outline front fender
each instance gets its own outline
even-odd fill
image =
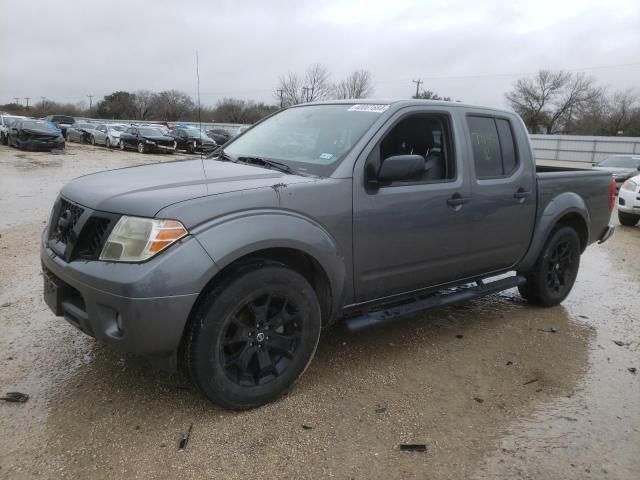
[[[573,192],[565,192],[556,196],[547,204],[542,213],[537,219],[532,240],[529,249],[527,253],[518,266],[518,270],[522,271],[526,271],[533,267],[544,245],[552,230],[562,217],[574,213],[578,215],[583,219],[587,229],[587,238],[590,238],[591,223],[588,209],[582,197]]]
[[[289,248],[303,252],[313,257],[324,270],[331,288],[333,305],[333,311],[337,311],[344,298],[346,273],[345,258],[336,241],[324,227],[312,219],[295,212],[282,210],[262,209],[232,214],[198,226],[191,232],[198,240],[220,269],[245,256],[261,250],[273,248]]]

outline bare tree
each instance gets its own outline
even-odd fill
[[[522,117],[529,130],[534,133],[541,131],[548,133],[554,133],[562,130],[564,126],[569,125],[578,117],[591,101],[601,94],[601,90],[595,87],[593,78],[580,74],[573,74],[563,71],[553,72],[546,70],[540,70],[534,79],[526,78],[517,80],[512,90],[505,95],[512,108]]]
[[[135,99],[136,119],[143,120],[148,120],[151,116],[154,97],[158,95],[148,90],[140,90],[135,93]]]
[[[373,92],[371,73],[365,70],[360,70],[354,72],[346,78],[337,83],[334,87],[334,91],[333,96],[338,99],[349,99],[368,98]]]
[[[608,106],[608,119],[607,123],[608,129],[607,134],[612,135],[624,134],[627,129],[631,126],[632,120],[638,113],[640,109],[638,96],[633,89],[615,93],[611,99]]]
[[[274,96],[285,107],[302,103],[322,100],[330,97],[332,87],[330,83],[328,70],[320,64],[313,64],[308,69],[306,73],[303,77],[293,72],[280,76],[278,87],[274,92]]]
[[[329,74],[327,68],[320,64],[317,63],[310,66],[307,71],[305,78],[305,84],[303,87],[306,91],[305,98],[307,102],[317,101],[326,99],[331,95],[332,86],[329,80]]]
[[[163,91],[154,96],[152,102],[150,115],[155,119],[168,121],[187,120],[194,117],[194,111],[195,105],[192,99],[186,93],[176,90]]]
[[[300,104],[305,102],[304,95],[303,84],[299,76],[296,73],[290,72],[286,75],[280,76],[278,88],[276,90],[275,97],[279,99],[284,107]]]

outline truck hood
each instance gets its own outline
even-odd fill
[[[147,217],[154,217],[158,211],[167,206],[179,202],[210,195],[268,187],[281,183],[291,184],[310,181],[311,178],[288,174],[255,166],[210,160],[175,161],[120,169],[92,174],[77,178],[66,184],[61,191],[61,195],[71,201],[92,209],[108,212]]]

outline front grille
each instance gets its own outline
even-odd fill
[[[81,259],[94,260],[99,258],[102,249],[111,230],[111,219],[94,216],[89,219],[83,229],[78,243],[76,249],[76,257]]]
[[[118,220],[119,215],[103,212],[93,211],[72,203],[61,197],[53,212],[49,229],[49,245],[51,249],[67,262],[77,259],[88,260],[97,260],[108,237]]]
[[[57,213],[52,220],[50,231],[50,239],[54,239],[66,245],[70,242],[76,225],[78,221],[84,212],[84,209],[61,198]]]

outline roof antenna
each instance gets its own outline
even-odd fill
[[[203,149],[204,145],[202,135],[201,107],[200,94],[200,87],[199,64],[199,57],[197,49],[196,52],[196,64],[197,86],[197,91],[198,113],[198,118],[200,137],[201,142],[200,155],[201,162],[205,178],[207,177],[206,172],[203,156]],[[208,191],[208,185],[207,188]]]

